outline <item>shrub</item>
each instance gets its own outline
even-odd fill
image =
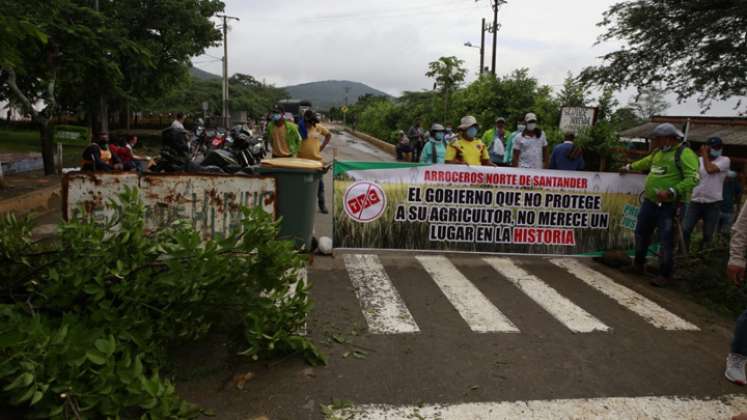
[[[6,216],[0,223],[0,333],[0,401],[27,408],[30,418],[98,418],[102,417],[187,418],[197,415],[197,410],[177,397],[172,383],[162,375],[168,364],[167,346],[174,343],[199,339],[219,327],[229,327],[241,337],[246,349],[240,353],[255,359],[286,353],[302,353],[310,363],[323,363],[323,358],[306,338],[300,335],[310,308],[307,285],[297,282],[305,260],[294,251],[292,243],[276,239],[278,227],[261,209],[243,209],[242,230],[215,240],[204,241],[187,222],[176,222],[150,233],[144,230],[144,207],[132,189],[110,203],[116,208],[115,216],[101,225],[78,219],[61,225],[57,241],[44,245],[31,241],[31,221]]]

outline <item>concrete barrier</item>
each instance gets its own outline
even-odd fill
[[[383,140],[377,138],[361,132],[359,131],[353,131],[347,128],[343,129],[353,136],[365,141],[369,143],[383,151],[390,154],[396,158],[396,146]]]
[[[31,212],[42,213],[46,213],[54,211],[60,211],[62,203],[60,185],[56,185],[44,188],[0,201],[0,215],[8,213],[13,213],[17,215],[24,215]]]

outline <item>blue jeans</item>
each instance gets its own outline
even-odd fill
[[[672,203],[663,203],[659,205],[649,200],[644,200],[639,212],[637,224],[635,232],[635,263],[638,265],[644,265],[654,231],[658,229],[659,240],[660,244],[659,264],[660,275],[668,278],[672,276],[674,262],[673,255],[674,233],[674,220],[676,209],[676,204]]]
[[[683,230],[684,238],[688,251],[690,246],[690,239],[693,231],[698,222],[703,219],[703,246],[707,245],[712,239],[718,225],[721,206],[721,202],[707,203],[691,202],[688,206],[683,225]]]
[[[731,352],[739,354],[747,357],[747,309],[737,319],[735,331],[731,346]]]

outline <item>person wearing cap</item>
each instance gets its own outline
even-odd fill
[[[513,163],[514,167],[533,169],[543,169],[548,155],[547,149],[548,143],[544,133],[537,125],[537,116],[533,113],[529,113],[525,115],[526,128],[513,140],[513,152],[514,150]]]
[[[461,119],[461,123],[459,127],[459,138],[447,146],[445,160],[447,164],[464,164],[474,166],[484,165],[487,166],[493,166],[490,160],[487,149],[482,141],[477,138],[479,127],[475,117],[471,116],[466,116]]]
[[[488,130],[483,134],[482,140],[488,150],[491,162],[497,165],[503,165],[504,163],[506,134],[505,129],[505,118],[499,116],[495,121],[495,127]]]
[[[299,129],[302,139],[298,154],[299,158],[322,161],[321,153],[329,143],[331,139],[331,132],[321,124],[318,115],[310,109],[306,110],[300,122]],[[323,180],[320,177],[318,191],[318,205],[320,213],[324,214],[328,214],[328,210],[325,202],[325,192]]]
[[[686,202],[687,198],[698,182],[698,159],[696,153],[682,143],[684,134],[670,123],[664,123],[656,127],[653,133],[652,147],[655,149],[645,158],[627,165],[620,170],[622,174],[632,171],[648,171],[645,183],[644,200],[640,207],[635,234],[635,267],[637,272],[644,274],[647,254],[654,230],[658,228],[660,245],[659,262],[659,275],[650,283],[661,288],[671,283],[673,272],[674,217],[679,203]]]
[[[273,108],[271,115],[271,122],[266,129],[265,138],[270,140],[273,158],[283,158],[295,156],[300,148],[301,138],[299,131],[298,126],[294,123],[285,119],[281,108],[277,106]]]
[[[583,152],[581,148],[574,144],[574,142],[576,135],[575,130],[570,129],[565,131],[564,136],[564,141],[554,147],[550,160],[549,169],[571,171],[580,171],[584,169],[585,163],[583,156]]]
[[[412,149],[410,143],[410,139],[403,130],[398,130],[395,135],[397,143],[396,149],[397,161],[404,161],[408,162],[412,160]]]
[[[431,126],[429,137],[423,148],[420,158],[421,163],[441,164],[445,163],[446,147],[445,134],[445,128],[440,124],[436,123]]]
[[[723,197],[723,188],[731,163],[730,159],[723,155],[723,141],[718,137],[708,138],[707,144],[701,148],[699,162],[699,183],[693,190],[691,199],[687,209],[683,226],[683,234],[688,251],[692,232],[699,221],[703,219],[703,239],[701,247],[708,245],[712,239],[718,224]]]

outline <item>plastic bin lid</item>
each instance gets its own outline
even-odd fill
[[[298,158],[275,158],[271,159],[266,159],[261,161],[261,167],[276,168],[302,169],[311,170],[317,170],[321,171],[323,169],[323,165],[320,161]]]

